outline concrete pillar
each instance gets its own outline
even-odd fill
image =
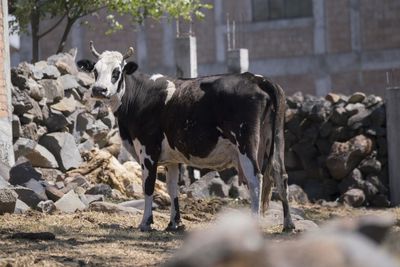
[[[11,167],[14,163],[14,156],[12,138],[12,127],[11,123],[12,119],[11,91],[10,68],[9,36],[8,23],[8,4],[6,0],[1,0],[0,15],[0,32],[1,36],[0,41],[0,60],[3,62],[0,65],[0,161]]]
[[[177,77],[182,78],[194,78],[198,76],[197,67],[197,54],[196,41],[196,37],[192,36],[186,36],[182,37],[177,37],[175,43],[175,51],[176,73]]]
[[[227,50],[227,71],[230,73],[240,73],[247,72],[249,68],[249,56],[248,49],[241,48],[237,49]]]
[[[400,130],[400,87],[393,87],[391,88],[387,88],[386,93],[386,112],[387,118],[386,122],[387,126],[387,139],[389,162],[388,160],[389,174],[389,181],[391,204],[395,206],[400,204],[400,134],[399,136]]]

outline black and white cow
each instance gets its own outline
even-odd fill
[[[167,169],[167,187],[171,200],[171,216],[167,230],[178,230],[183,228],[180,217],[178,199],[178,164],[182,163],[199,168],[219,170],[234,167],[238,170],[240,177],[246,181],[250,191],[252,212],[258,214],[262,213],[268,205],[271,187],[274,182],[277,187],[284,211],[284,230],[294,229],[294,225],[290,216],[287,195],[287,178],[283,158],[284,149],[283,128],[285,98],[282,89],[261,76],[249,73],[216,75],[190,79],[173,79],[160,74],[149,75],[136,71],[138,67],[137,63],[124,61],[134,52],[131,47],[125,55],[114,51],[105,51],[100,54],[96,51],[91,41],[90,46],[92,52],[97,59],[96,63],[86,60],[79,61],[78,65],[81,69],[93,72],[95,76],[95,82],[91,88],[92,96],[108,103],[118,119],[120,134],[124,143],[132,152],[136,152],[138,162],[141,164],[143,188],[145,195],[145,209],[142,221],[139,227],[143,231],[149,231],[153,222],[152,209],[153,194],[155,185],[157,165],[164,165]]]

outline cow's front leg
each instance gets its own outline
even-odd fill
[[[166,176],[167,188],[171,201],[170,220],[170,221],[167,228],[165,229],[168,231],[179,231],[184,230],[184,226],[181,222],[179,206],[178,195],[178,187],[179,169],[179,165],[177,164],[172,164],[167,166],[167,172]]]
[[[142,185],[145,199],[145,203],[144,214],[141,223],[139,227],[141,231],[151,231],[151,225],[153,222],[152,205],[153,199],[153,195],[155,186],[157,167],[157,163],[150,160],[150,159],[146,158],[141,165],[142,167]]]

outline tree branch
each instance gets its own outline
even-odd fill
[[[102,6],[95,9],[91,10],[90,10],[81,15],[77,16],[77,19],[81,18],[87,15],[91,14],[100,10],[106,8],[106,6]]]
[[[66,16],[66,14],[64,14],[54,25],[47,30],[40,34],[38,34],[38,37],[41,38],[53,30],[63,21]]]

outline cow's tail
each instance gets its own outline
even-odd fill
[[[256,76],[258,86],[269,95],[273,106],[268,105],[263,119],[265,127],[260,127],[264,130],[260,133],[265,137],[260,139],[264,141],[260,146],[264,146],[261,164],[263,177],[260,182],[260,188],[261,192],[259,201],[260,213],[263,214],[268,208],[271,190],[274,180],[277,175],[286,175],[286,173],[281,173],[281,170],[284,170],[283,162],[284,144],[283,133],[285,109],[286,106],[285,101],[285,95],[283,90],[279,85],[274,83],[263,77]],[[270,137],[266,136],[269,133],[271,133]],[[268,132],[265,128],[272,130]],[[268,127],[270,122],[271,128]]]

